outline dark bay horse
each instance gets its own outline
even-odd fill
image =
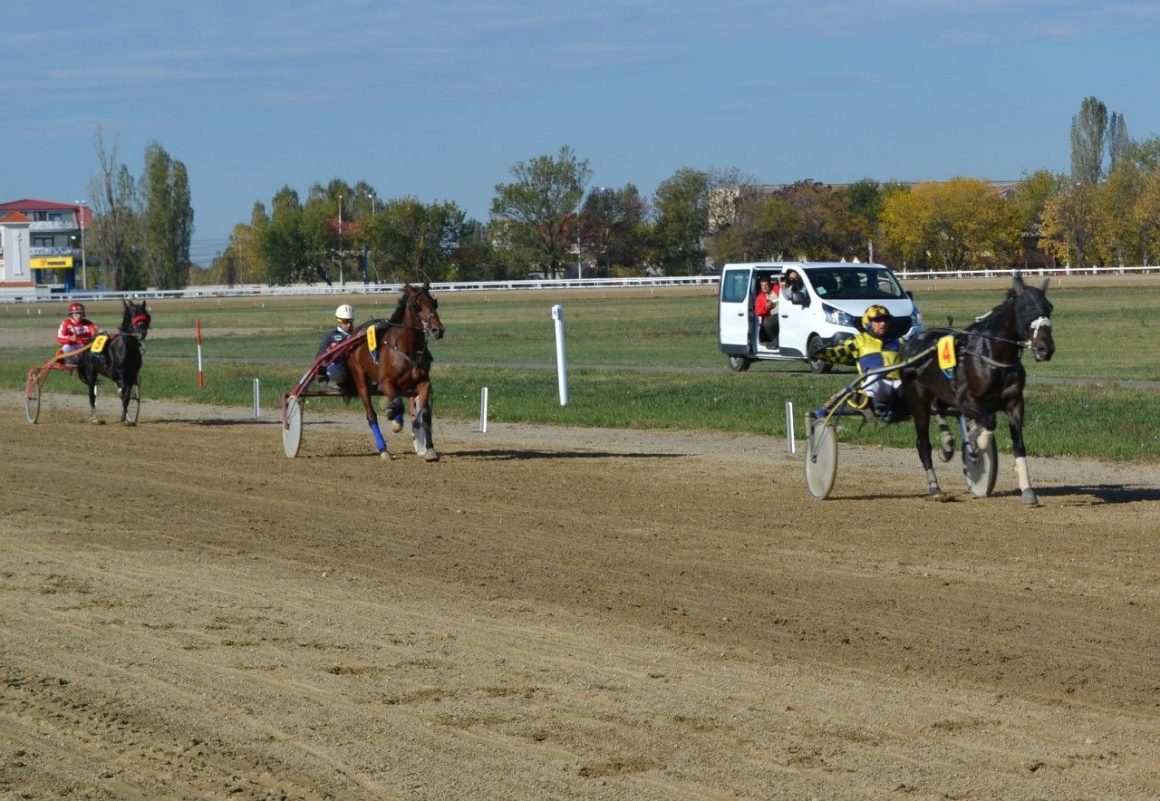
[[[945,414],[956,410],[961,417],[976,424],[970,431],[967,449],[987,449],[996,427],[996,413],[1002,411],[1008,419],[1018,481],[1023,502],[1033,505],[1039,502],[1028,477],[1023,433],[1025,369],[1021,361],[1021,350],[1028,348],[1036,361],[1050,361],[1055,349],[1051,328],[1052,303],[1046,298],[1047,280],[1039,288],[1026,285],[1017,272],[1003,302],[964,330],[932,327],[909,340],[902,358],[912,363],[902,370],[902,387],[906,403],[914,419],[918,454],[925,470],[930,496],[943,496],[933,470],[929,425],[932,414],[938,416],[943,434],[943,456],[954,455],[953,437],[945,423]]]
[[[96,413],[96,386],[100,376],[107,377],[116,384],[122,405],[121,423],[128,425],[135,425],[128,418],[128,408],[132,389],[138,382],[143,360],[143,342],[148,333],[151,317],[144,302],[138,304],[125,300],[122,322],[118,331],[108,336],[99,352],[93,347],[81,355],[76,366],[76,373],[88,389],[91,422],[99,422]]]
[[[440,459],[433,443],[431,410],[432,388],[429,373],[431,357],[427,349],[427,339],[439,340],[445,332],[437,311],[437,301],[430,293],[428,283],[419,288],[409,284],[404,286],[396,308],[389,319],[371,321],[360,328],[368,336],[345,353],[345,364],[364,409],[378,451],[383,458],[391,458],[380,428],[372,397],[374,393],[384,395],[393,406],[398,398],[411,398],[412,424],[415,451],[430,462]]]

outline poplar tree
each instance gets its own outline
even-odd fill
[[[147,146],[145,154],[145,170],[142,180],[141,194],[143,201],[142,228],[144,248],[144,262],[150,283],[160,289],[176,289],[188,286],[190,265],[189,251],[193,228],[193,215],[187,171],[183,163],[173,159],[160,144],[153,142]]]

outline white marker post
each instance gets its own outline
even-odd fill
[[[551,307],[552,318],[555,322],[555,332],[560,403],[561,406],[566,406],[568,402],[567,367],[566,363],[563,314],[562,306],[558,304]]]
[[[791,455],[796,453],[796,448],[794,426],[793,406],[792,401],[786,401],[786,428],[788,444],[788,451]]]
[[[480,433],[487,433],[487,428],[488,408],[489,392],[488,387],[484,386],[481,391],[480,422]]]
[[[260,380],[256,376],[253,380],[253,414],[254,418],[260,417]]]

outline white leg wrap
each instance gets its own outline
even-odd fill
[[[1029,490],[1031,486],[1028,473],[1026,459],[1025,457],[1017,457],[1015,460],[1015,468],[1020,489],[1023,491]]]
[[[976,442],[977,448],[981,451],[986,450],[990,445],[991,439],[994,435],[993,431],[982,429],[979,432],[976,438]]]

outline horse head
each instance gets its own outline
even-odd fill
[[[438,302],[430,293],[429,284],[425,283],[422,287],[415,287],[408,284],[404,286],[404,296],[407,309],[418,317],[419,325],[425,334],[435,340],[442,338],[445,330],[442,324],[437,311]]]
[[[1051,330],[1052,326],[1050,317],[1053,310],[1053,304],[1045,297],[1049,279],[1045,279],[1041,287],[1027,286],[1019,273],[1015,273],[1010,293],[1014,300],[1016,321],[1019,333],[1032,353],[1036,361],[1050,361],[1055,349]]]
[[[144,301],[138,304],[125,299],[123,302],[124,308],[123,318],[120,331],[127,334],[134,334],[143,341],[147,335],[151,321],[151,316]]]

